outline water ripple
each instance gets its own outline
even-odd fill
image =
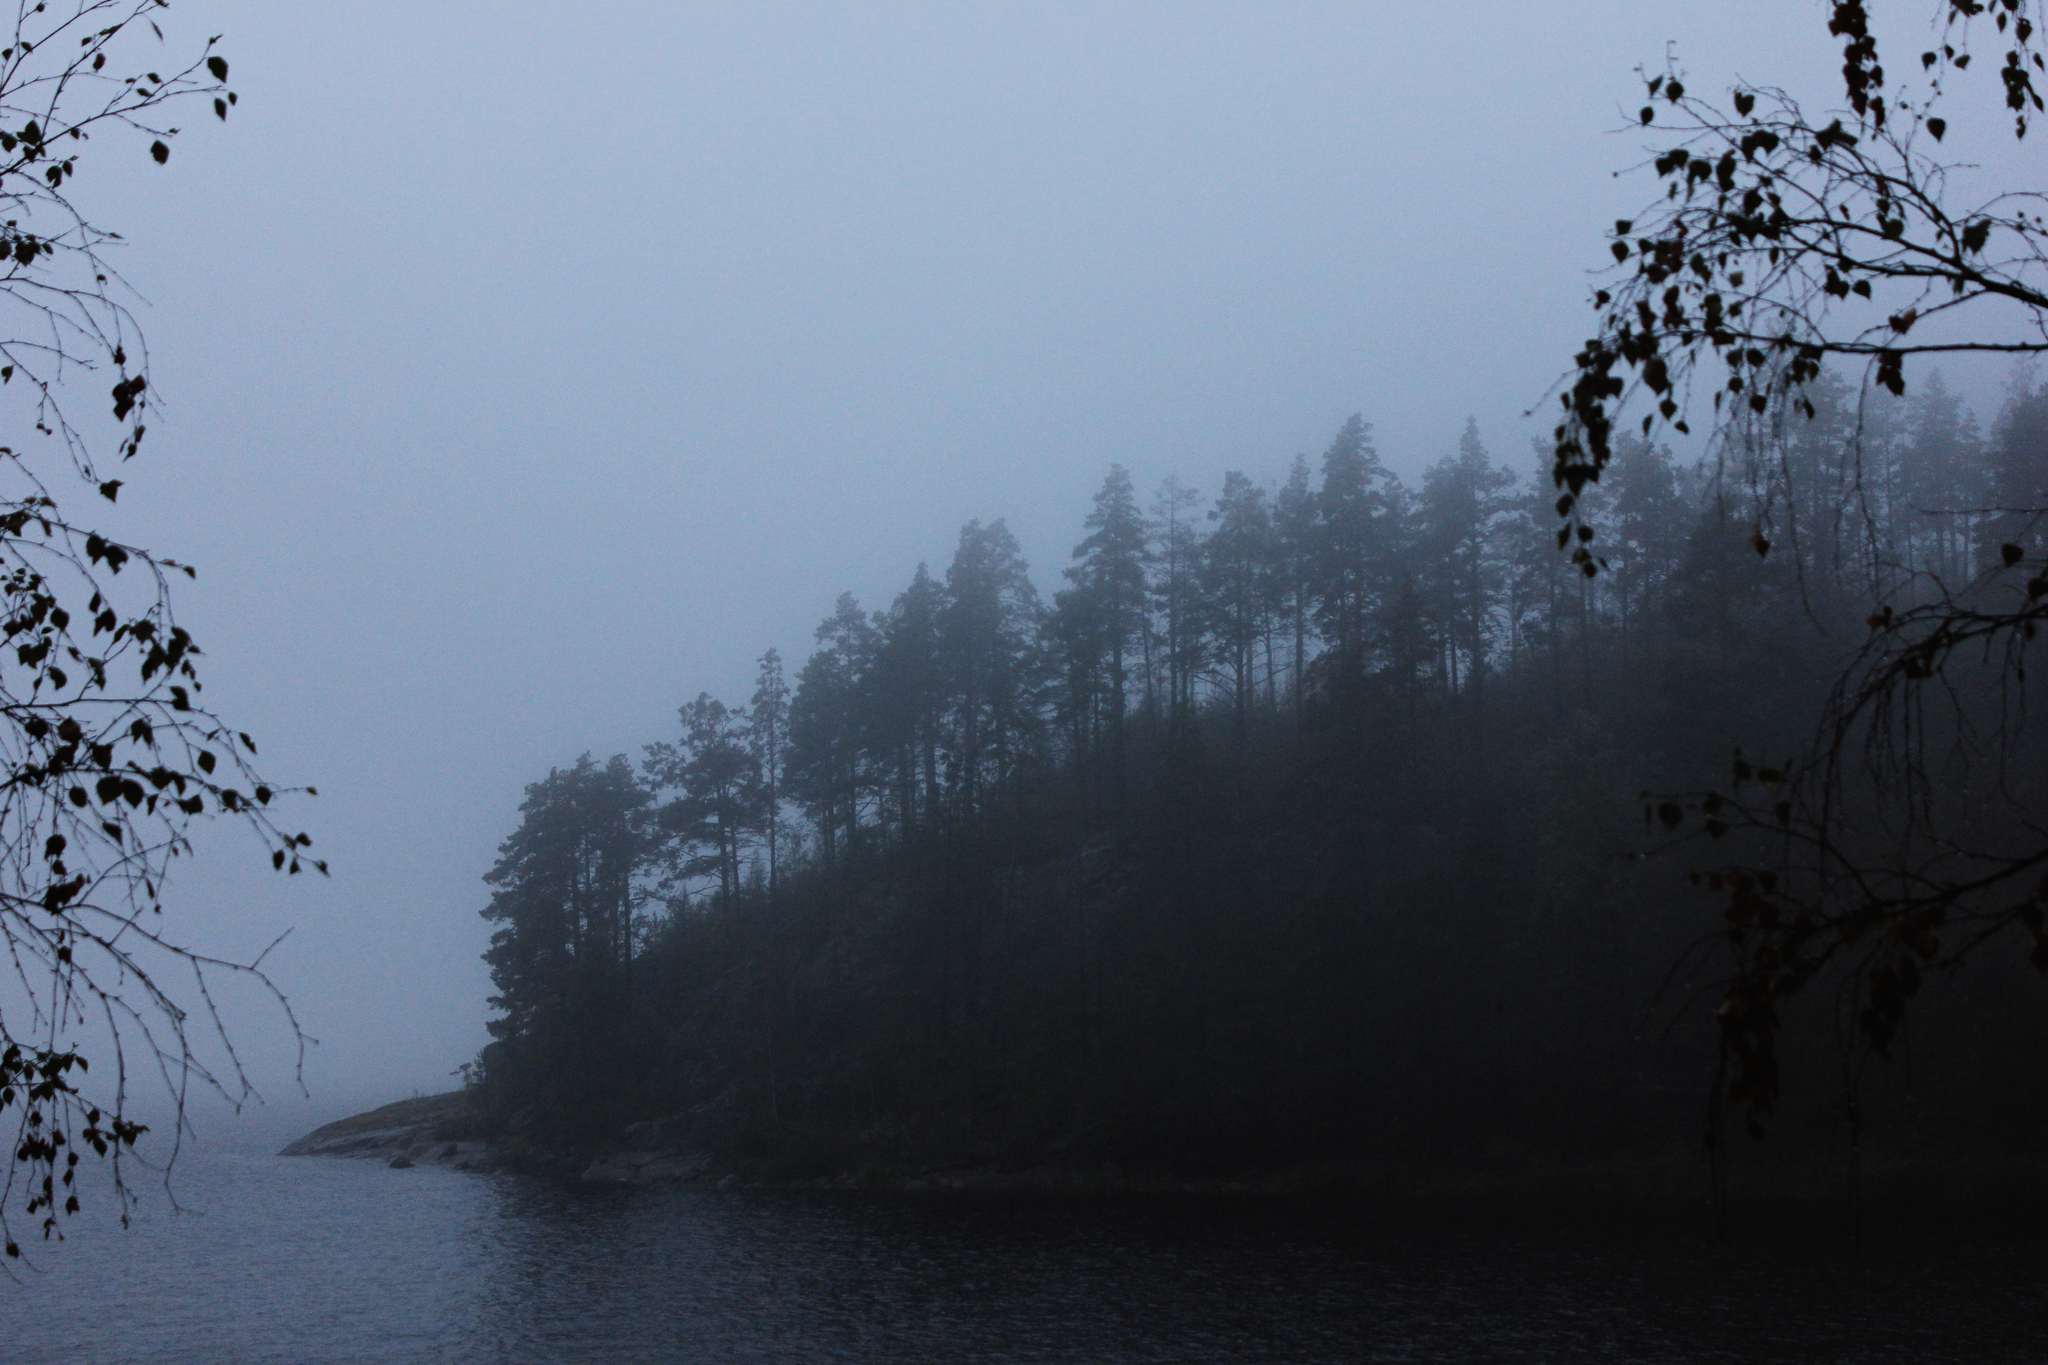
[[[1016,1198],[662,1190],[588,1192],[531,1181],[346,1161],[202,1155],[180,1169],[181,1214],[150,1198],[129,1232],[85,1221],[14,1287],[0,1286],[0,1352],[11,1365],[89,1365],[150,1359],[182,1365],[410,1365],[414,1362],[848,1362],[1106,1365],[1111,1362],[1777,1362],[2048,1362],[2048,1248],[1953,1242],[1855,1262],[1836,1244],[1757,1259],[1694,1237],[1629,1238],[1523,1226],[1513,1231],[1368,1225],[1363,1218],[1248,1201],[1188,1198],[1093,1202]]]

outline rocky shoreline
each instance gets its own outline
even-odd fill
[[[964,1166],[918,1167],[903,1171],[873,1166],[803,1179],[763,1179],[760,1172],[742,1173],[717,1160],[714,1153],[688,1141],[689,1125],[685,1117],[635,1123],[594,1149],[555,1149],[523,1141],[516,1135],[487,1141],[470,1096],[461,1091],[404,1100],[328,1124],[284,1146],[279,1155],[336,1157],[380,1161],[397,1170],[426,1165],[473,1172],[502,1171],[569,1179],[596,1185],[642,1186],[669,1183],[705,1183],[721,1188],[891,1189],[909,1191],[1089,1190],[1102,1192],[1165,1189],[1242,1190],[1257,1187],[1229,1182],[1160,1182],[1129,1178],[1113,1167],[1084,1173],[1050,1169],[1010,1172]]]
[[[283,1156],[323,1156],[382,1161],[395,1170],[427,1165],[466,1171],[509,1171],[566,1176],[597,1184],[642,1185],[703,1180],[711,1173],[712,1154],[664,1142],[661,1122],[634,1124],[598,1152],[541,1151],[521,1142],[485,1141],[470,1095],[458,1091],[400,1101],[325,1125],[280,1149]]]
[[[404,1100],[322,1126],[281,1149],[280,1156],[334,1156],[381,1160],[398,1169],[420,1164],[446,1165],[460,1169],[478,1169],[490,1160],[488,1145],[477,1137],[473,1113],[463,1092]]]
[[[1085,1167],[1055,1164],[1013,1169],[967,1163],[820,1162],[802,1174],[766,1163],[735,1160],[706,1145],[701,1127],[690,1114],[635,1123],[596,1143],[558,1146],[532,1140],[515,1120],[512,1132],[488,1135],[470,1094],[460,1091],[405,1100],[325,1125],[284,1147],[279,1155],[338,1157],[382,1161],[396,1170],[425,1165],[472,1172],[507,1172],[609,1186],[699,1183],[722,1189],[814,1189],[1115,1195],[1173,1193],[1475,1198],[1527,1196],[1530,1177],[1472,1181],[1418,1180],[1414,1172],[1356,1167],[1314,1167],[1231,1178],[1198,1179],[1126,1170],[1109,1163]],[[1534,1185],[1591,1194],[1594,1186],[1656,1200],[1675,1192],[1685,1198],[1697,1190],[1696,1162],[1657,1161],[1637,1169],[1604,1171],[1590,1183],[1583,1172],[1554,1172]]]
[[[280,1154],[378,1160],[397,1170],[428,1165],[463,1171],[519,1173],[606,1187],[696,1183],[723,1189],[797,1189],[1117,1195],[1171,1193],[1313,1195],[1361,1192],[1417,1194],[1412,1180],[1393,1173],[1304,1169],[1250,1178],[1197,1180],[1124,1170],[1111,1163],[1084,1168],[1056,1165],[1009,1169],[958,1162],[937,1164],[831,1163],[840,1167],[828,1174],[794,1172],[727,1158],[708,1147],[689,1114],[631,1124],[598,1144],[560,1147],[532,1141],[520,1131],[487,1137],[470,1096],[461,1091],[401,1101],[323,1126],[283,1148]]]
[[[1681,1152],[1596,1163],[1529,1164],[1488,1171],[1435,1171],[1360,1163],[1296,1168],[1205,1179],[1123,1169],[1111,1163],[1006,1167],[958,1162],[885,1161],[849,1149],[796,1166],[754,1158],[708,1143],[700,1115],[634,1123],[595,1143],[557,1146],[535,1141],[515,1120],[511,1133],[488,1134],[470,1095],[461,1091],[405,1100],[325,1125],[287,1145],[279,1154],[377,1160],[397,1170],[423,1165],[463,1171],[515,1173],[601,1186],[633,1187],[690,1183],[721,1189],[797,1189],[1074,1195],[1227,1194],[1405,1203],[1678,1209],[1703,1207],[1707,1191],[1699,1153]],[[1863,1175],[1866,1198],[1927,1207],[2048,1206],[2048,1169],[2035,1164],[1872,1162]],[[1846,1188],[1836,1164],[1791,1161],[1734,1172],[1729,1195],[1760,1208],[1840,1203]]]

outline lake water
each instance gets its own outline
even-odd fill
[[[2048,1362],[2048,1238],[1903,1243],[1855,1256],[1843,1240],[1820,1239],[1763,1254],[1688,1231],[1594,1232],[1530,1220],[1490,1228],[1261,1199],[1182,1196],[1110,1200],[677,1188],[589,1192],[536,1181],[342,1160],[199,1154],[179,1166],[180,1215],[153,1196],[127,1232],[81,1217],[63,1245],[36,1249],[37,1268],[0,1287],[0,1359],[11,1365],[107,1362],[219,1363],[600,1362],[1526,1362]]]

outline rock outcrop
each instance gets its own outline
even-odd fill
[[[284,1147],[281,1156],[320,1155],[382,1160],[399,1169],[421,1164],[434,1164],[471,1170],[487,1158],[486,1144],[474,1137],[475,1120],[468,1095],[459,1091],[441,1095],[408,1099],[326,1125]]]
[[[711,1165],[711,1154],[685,1142],[688,1126],[684,1117],[633,1124],[602,1144],[558,1151],[537,1149],[527,1143],[516,1120],[501,1144],[488,1145],[479,1138],[479,1119],[464,1091],[402,1101],[323,1126],[283,1148],[281,1155],[334,1156],[381,1160],[398,1170],[426,1164],[469,1170],[511,1170],[574,1177],[596,1184],[643,1185],[704,1179]]]
[[[582,1171],[580,1178],[586,1182],[618,1184],[649,1184],[666,1181],[689,1181],[701,1178],[710,1166],[709,1155],[702,1153],[671,1151],[665,1152],[629,1150],[601,1154]]]

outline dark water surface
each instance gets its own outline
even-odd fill
[[[10,1365],[146,1361],[185,1365],[219,1362],[886,1362],[2048,1362],[2048,1238],[1944,1238],[1871,1247],[1859,1260],[1842,1240],[1819,1238],[1761,1253],[1685,1230],[1600,1232],[1525,1219],[1491,1227],[1262,1200],[1184,1196],[1111,1200],[680,1189],[588,1192],[523,1180],[332,1159],[200,1155],[181,1165],[177,1192],[196,1212],[175,1215],[151,1198],[129,1232],[87,1221],[0,1294],[0,1360]]]

